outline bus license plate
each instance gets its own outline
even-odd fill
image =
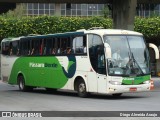
[[[133,87],[135,88],[130,88],[130,91],[135,92],[133,91],[137,91],[137,88]]]

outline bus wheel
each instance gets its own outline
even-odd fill
[[[86,90],[86,86],[84,81],[82,80],[80,80],[77,85],[77,87],[78,95],[83,98],[87,97],[88,96],[88,92]]]
[[[122,93],[115,93],[117,94],[112,94],[113,97],[118,97],[122,95]]]
[[[19,90],[22,91],[29,91],[33,90],[33,88],[29,86],[27,86],[26,87],[24,78],[21,74],[19,77],[18,75],[18,82]]]

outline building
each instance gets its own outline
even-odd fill
[[[24,3],[25,15],[29,16],[50,15],[56,15],[56,11],[59,11],[59,16],[86,16],[84,17],[93,16],[102,16],[104,15],[104,11],[108,5],[102,4],[63,4],[45,3]],[[160,16],[160,4],[138,4],[137,7],[137,16],[148,17],[156,16]],[[112,17],[111,16],[111,12],[108,8],[108,16]],[[111,9],[111,5],[109,8]]]
[[[138,4],[137,7],[137,16],[149,17],[156,16],[160,16],[160,4]]]
[[[103,14],[104,4],[72,4],[68,5],[64,4],[60,4],[60,14],[58,15],[63,16],[102,16]],[[26,3],[25,5],[24,3],[26,10],[26,14],[27,16],[44,15],[55,15],[56,13],[55,14],[56,8],[56,4],[51,3],[47,4],[39,3]]]

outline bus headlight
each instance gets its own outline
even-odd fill
[[[143,84],[149,84],[151,82],[149,81],[144,81]]]
[[[121,85],[121,82],[115,81],[108,81],[113,85]]]

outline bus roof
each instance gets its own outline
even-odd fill
[[[2,42],[7,41],[14,41],[19,40],[25,36],[21,36],[21,37],[9,38],[4,38],[2,41]]]
[[[89,30],[84,30],[84,33],[95,33],[103,36],[104,35],[143,35],[141,33],[133,31],[118,29],[93,29]]]
[[[67,37],[72,36],[78,36],[90,33],[97,34],[102,35],[100,36],[107,35],[142,35],[141,33],[133,31],[126,30],[116,29],[107,29],[99,28],[101,29],[94,28],[93,29],[85,30],[86,29],[81,29],[74,32],[57,33],[53,34],[39,35],[33,35],[23,36],[15,38],[5,38],[1,41],[11,41],[20,40],[21,38],[23,39],[28,38],[32,38],[30,39],[35,38],[43,38],[41,39],[48,37],[48,38],[53,37],[64,37],[69,36]]]
[[[84,32],[67,32],[63,33],[57,33],[53,34],[39,35],[27,36],[24,38],[44,38],[49,37],[47,38],[52,37],[64,37],[68,36],[68,37],[72,35],[74,36],[83,35],[84,35]]]

